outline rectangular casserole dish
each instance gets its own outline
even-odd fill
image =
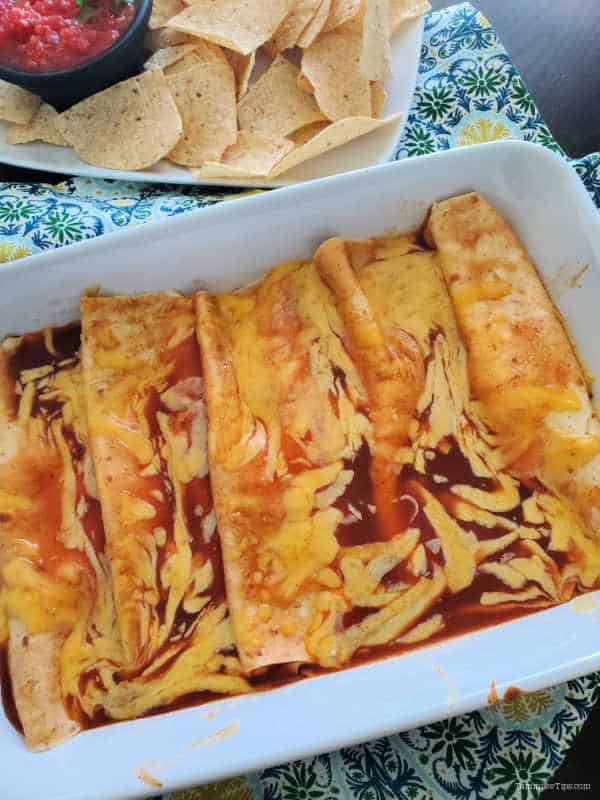
[[[173,288],[227,290],[254,281],[270,264],[311,254],[322,240],[334,235],[357,237],[408,230],[421,224],[433,201],[476,189],[506,217],[523,241],[568,324],[579,351],[592,374],[600,374],[598,303],[600,299],[600,218],[574,171],[561,158],[538,146],[519,142],[504,142],[447,152],[356,172],[214,206],[148,226],[136,228],[16,262],[0,268],[0,337],[77,319],[80,290],[98,283],[105,293],[132,293]],[[500,696],[509,684],[530,691],[600,668],[600,632],[596,591],[553,609],[395,657],[308,680],[267,692],[90,730],[52,751],[30,754],[4,715],[0,712],[0,796],[12,800],[43,796],[51,800],[94,800],[142,797],[207,782],[406,729],[485,705],[493,680]]]

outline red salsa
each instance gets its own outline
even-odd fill
[[[135,13],[134,3],[121,0],[80,0],[80,5],[74,0],[0,0],[0,63],[16,69],[38,72],[45,72],[70,68],[91,60],[113,45],[130,25]]]

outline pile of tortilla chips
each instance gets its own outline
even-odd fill
[[[93,166],[123,170],[143,170],[163,159],[190,169],[196,180],[226,178],[274,178],[306,161],[395,120],[399,115],[382,117],[387,97],[383,82],[392,78],[390,37],[404,22],[428,11],[429,0],[155,0],[146,44],[153,52],[142,74],[113,86],[60,113],[22,89],[0,81],[0,118],[10,121],[5,138],[11,145],[39,140],[56,145],[72,146],[80,158]],[[268,64],[263,72],[256,67],[267,59]]]

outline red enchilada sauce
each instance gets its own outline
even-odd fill
[[[195,477],[182,487],[182,498],[184,518],[190,537],[191,552],[211,561],[213,578],[210,589],[212,601],[216,606],[225,600],[225,582],[220,541],[217,531],[205,540],[204,535],[204,525],[210,515],[214,513],[210,479],[208,475],[201,477]],[[151,489],[159,489],[167,500],[166,504],[155,504],[156,524],[164,528],[167,533],[167,541],[173,538],[173,488],[168,475],[168,469],[160,450],[161,433],[158,418],[159,413],[170,415],[171,411],[163,402],[155,388],[149,391],[145,409],[145,414],[155,454],[161,465],[158,475],[144,478],[150,494]],[[200,350],[194,333],[180,343],[175,350],[169,350],[165,356],[166,360],[174,365],[169,377],[169,387],[175,386],[186,380],[198,378],[202,373]],[[186,630],[194,623],[197,614],[187,614],[181,605],[176,614],[173,630],[177,630],[182,624]],[[167,554],[166,548],[158,548],[157,572],[158,576]],[[166,592],[157,609],[160,616],[166,604]]]
[[[75,0],[0,0],[0,63],[18,70],[37,72],[46,72],[71,68],[91,60],[109,48],[120,38],[130,25],[135,15],[135,5],[127,0],[80,0],[80,4]]]
[[[8,720],[19,733],[23,733],[23,730],[15,702],[8,665],[8,660],[6,648],[0,646],[0,691],[5,714]]]
[[[93,578],[93,573],[86,556],[82,552],[68,548],[56,539],[55,532],[61,528],[62,502],[60,479],[63,464],[57,451],[47,450],[43,461],[33,461],[27,464],[28,478],[36,488],[44,515],[27,534],[37,545],[36,566],[44,572],[53,573],[65,560],[77,564]],[[16,390],[22,371],[47,368],[46,379],[52,378],[61,370],[75,368],[79,359],[80,327],[78,323],[51,330],[49,350],[43,332],[29,333],[20,337],[19,345],[8,360],[7,371],[12,391],[12,411],[16,418],[19,410],[20,397]],[[82,470],[76,477],[76,506],[80,500],[85,500],[86,510],[82,523],[90,541],[98,553],[104,549],[104,535],[99,502],[88,495],[84,485],[84,478]],[[46,398],[43,391],[35,390],[31,407],[31,417],[42,419],[46,433],[53,421],[62,415],[63,401],[51,393]],[[72,428],[64,424],[63,433],[74,464],[83,461],[84,451]]]

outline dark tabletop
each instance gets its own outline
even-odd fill
[[[600,0],[471,0],[488,18],[514,61],[550,130],[569,156],[578,157],[600,149]],[[543,800],[572,797],[600,797],[600,757],[597,750],[600,737],[600,707],[595,708],[554,779],[565,784],[592,783],[592,790],[587,792],[566,789],[545,791]],[[0,180],[58,182],[62,177],[0,165]],[[434,10],[454,4],[452,0],[431,0]]]

